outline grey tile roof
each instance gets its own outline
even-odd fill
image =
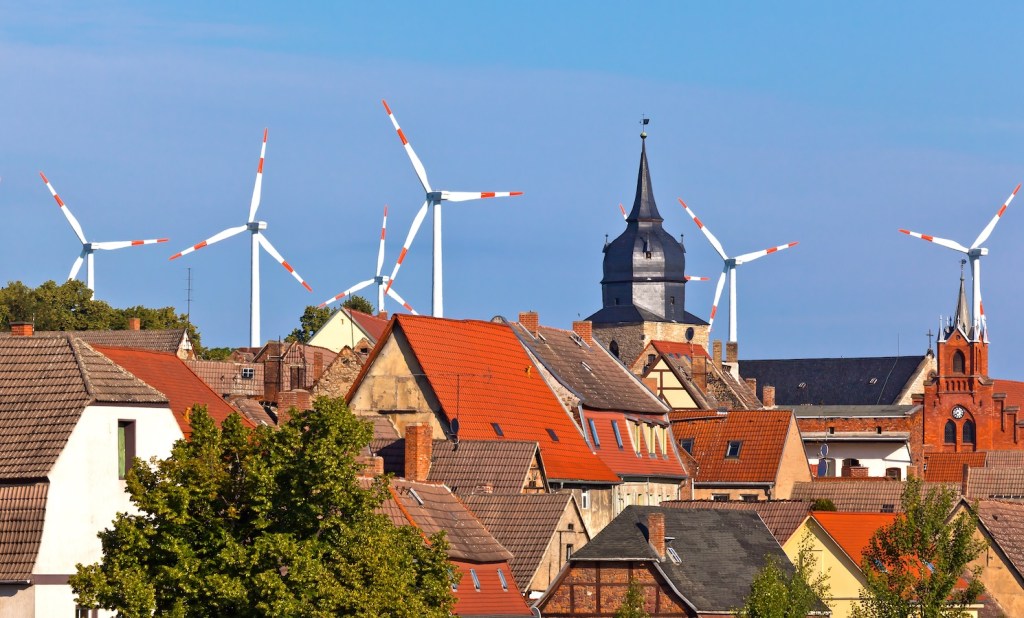
[[[142,403],[167,404],[167,398],[121,368],[80,340],[66,336],[54,337],[0,337],[0,425],[5,428],[0,434],[0,479],[37,479],[45,477],[63,449],[84,408],[91,403]]]
[[[0,485],[0,582],[29,580],[36,560],[43,529],[48,489],[48,483],[44,482],[22,484]]]
[[[689,510],[655,507],[629,506],[585,546],[572,555],[571,562],[630,560],[656,562],[677,589],[700,613],[735,610],[749,593],[752,581],[769,556],[775,557],[784,570],[792,570],[791,563],[756,512],[723,510]],[[646,523],[648,515],[654,512],[664,513],[665,536],[675,538],[666,545],[675,549],[682,560],[679,565],[667,556],[659,559],[646,537]]]
[[[69,335],[92,344],[103,345],[113,347],[133,348],[176,353],[185,337],[185,328],[175,329],[117,330],[59,331],[36,331],[34,337],[51,337]],[[10,337],[10,332],[0,333],[0,339]]]
[[[1024,451],[996,450],[998,451],[988,451],[985,463],[985,467],[993,468],[998,467],[1024,467]]]
[[[471,494],[483,486],[490,486],[493,493],[518,493],[522,491],[532,463],[538,451],[537,442],[511,441],[460,440],[457,446],[445,440],[434,440],[431,466],[427,481],[446,484],[452,491],[461,496]],[[404,476],[405,462],[405,440],[377,440],[370,444],[371,451],[383,458],[386,473]]]
[[[857,479],[838,478],[826,480],[817,480],[809,482],[795,482],[790,499],[796,500],[813,501],[820,498],[826,498],[834,503],[838,511],[847,512],[889,512],[891,508],[896,512],[901,511],[901,499],[905,483],[885,478]],[[934,487],[944,485],[959,491],[959,484],[924,482],[921,491],[928,491]]]
[[[926,357],[922,356],[837,358],[758,360],[740,360],[739,366],[742,377],[756,379],[759,399],[765,384],[775,386],[776,405],[790,406],[805,405],[889,405],[895,403],[906,385],[915,375]]]
[[[500,543],[513,554],[513,558],[510,562],[510,568],[520,590],[527,590],[537,570],[552,539],[557,536],[558,525],[565,510],[569,507],[573,496],[569,493],[543,494],[520,494],[479,494],[465,496],[461,498]]]
[[[977,504],[976,512],[981,523],[1016,570],[1018,577],[1024,576],[1024,504],[1003,502],[990,500],[980,500]]]
[[[754,511],[758,514],[771,533],[781,545],[787,542],[799,528],[808,515],[811,502],[795,500],[766,500],[751,502],[741,501],[687,500],[676,500],[674,501],[663,501],[659,506],[671,508],[697,510],[725,510]]]
[[[511,323],[512,329],[520,340],[562,384],[580,398],[583,404],[590,409],[659,414],[665,413],[670,409],[620,362],[596,342],[592,345],[586,344],[572,331],[540,326],[537,333],[531,333],[519,323]]]
[[[968,499],[991,499],[1024,500],[1024,468],[1000,467],[987,468],[972,468],[968,469],[967,495]]]

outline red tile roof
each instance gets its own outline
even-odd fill
[[[696,355],[705,357],[711,360],[711,357],[703,347],[697,344],[676,342],[660,340],[655,340],[650,343],[659,352],[666,355],[677,355],[684,356],[689,359]]]
[[[861,564],[863,551],[867,548],[870,539],[879,528],[891,524],[895,519],[896,515],[891,513],[859,513],[837,512],[820,512],[814,512],[810,515],[822,528],[858,566]]]
[[[931,482],[947,482],[960,483],[963,479],[963,466],[966,465],[971,468],[985,467],[986,457],[986,451],[958,453],[948,452],[933,452],[925,455],[925,463],[924,480]]]
[[[403,333],[439,402],[448,422],[459,418],[459,438],[485,440],[521,440],[537,442],[540,446],[549,479],[617,483],[620,479],[587,445],[580,431],[532,362],[516,336],[507,324],[468,320],[464,321],[398,314],[388,326]],[[383,346],[377,345],[352,389],[356,389]],[[504,437],[497,435],[492,423],[499,423]]]
[[[702,483],[725,482],[773,482],[776,478],[793,416],[791,410],[736,410],[714,418],[687,420],[672,414],[672,431],[676,440],[693,440],[691,455],[700,463],[695,482]],[[741,442],[737,457],[726,457],[730,442]]]
[[[993,392],[998,394],[1002,393],[1006,395],[1005,403],[1007,406],[1014,405],[1020,405],[1024,404],[1024,382],[1005,380],[993,380]]]
[[[181,359],[170,353],[136,349],[95,346],[98,351],[144,382],[166,395],[182,433],[187,437],[191,435],[191,428],[185,417],[186,411],[194,404],[205,404],[212,419],[219,425],[231,414],[236,411],[196,375]],[[251,426],[256,426],[243,416],[243,422]]]
[[[591,441],[597,454],[606,465],[622,477],[638,476],[668,478],[686,478],[687,474],[674,449],[670,431],[667,439],[668,453],[663,451],[660,444],[649,445],[642,430],[639,447],[634,445],[630,424],[625,413],[587,410],[584,413],[588,435],[592,432],[590,420],[597,432],[596,440],[591,434]],[[615,434],[616,424],[622,443],[620,447]]]
[[[456,602],[453,615],[469,618],[479,617],[518,616],[525,618],[532,618],[532,614],[515,582],[507,562],[491,563],[475,563],[452,560],[462,577],[455,592]],[[480,584],[479,591],[475,586],[471,571],[475,573]],[[498,573],[500,569],[505,580],[504,587]]]
[[[379,341],[389,323],[387,319],[368,314],[352,309],[347,309],[351,318],[371,339],[371,343],[374,344]]]

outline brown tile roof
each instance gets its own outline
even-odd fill
[[[514,555],[510,563],[512,573],[520,589],[527,590],[553,537],[557,537],[558,525],[566,508],[571,508],[572,495],[568,493],[549,494],[479,494],[462,497],[464,501],[500,543]]]
[[[255,425],[260,425],[277,426],[276,422],[266,411],[262,404],[254,400],[243,397],[237,397],[229,400],[229,403],[245,417]]]
[[[866,479],[836,478],[831,480],[819,479],[808,482],[795,482],[791,496],[795,500],[813,501],[820,498],[831,500],[840,512],[888,512],[890,508],[897,512],[901,511],[901,499],[905,483],[885,478]],[[925,482],[921,490],[928,491],[936,486],[947,485],[959,491],[959,484],[949,484]]]
[[[34,337],[58,337],[68,335],[95,345],[141,349],[176,353],[185,337],[185,328],[175,329],[119,330],[54,331],[36,331]],[[11,337],[10,332],[0,333],[0,339]]]
[[[519,323],[510,323],[512,329],[520,340],[561,383],[578,397],[587,408],[643,413],[663,414],[670,409],[618,360],[600,345],[589,345],[572,331],[540,326],[536,333],[532,333]]]
[[[84,408],[91,403],[167,404],[167,398],[108,360],[84,342],[70,337],[33,337],[0,337],[0,425],[5,428],[0,434],[0,479],[36,479],[45,477],[63,449]]]
[[[539,450],[535,442],[507,441],[460,440],[457,446],[447,440],[433,440],[432,461],[427,480],[434,483],[443,483],[463,499],[487,484],[494,493],[518,493],[522,491],[532,463]],[[405,439],[391,440],[374,440],[370,446],[372,452],[384,458],[384,471],[400,477],[404,476],[405,456]]]
[[[677,442],[692,440],[691,456],[699,463],[695,483],[736,482],[767,483],[776,481],[790,426],[793,422],[792,412],[787,410],[736,410],[713,418],[693,420],[680,418],[672,413],[672,432]],[[738,457],[726,457],[731,443],[740,442]]]
[[[990,500],[980,500],[977,504],[977,514],[981,524],[989,534],[1016,570],[1018,577],[1024,576],[1024,504],[1003,502]]]
[[[264,365],[260,363],[240,363],[224,361],[186,360],[186,365],[212,389],[223,396],[231,395],[262,398],[264,393]],[[247,378],[243,376],[243,369],[251,370],[252,376]]]
[[[48,488],[48,482],[39,482],[26,484],[0,485],[0,582],[29,580],[36,561],[39,545],[42,536]]]
[[[380,338],[387,327],[388,319],[368,314],[355,310],[343,309],[350,317],[363,331],[368,337],[371,345],[375,344]]]
[[[369,418],[373,425],[373,438],[383,440],[394,440],[399,438],[400,436],[394,424],[385,416],[380,415]]]
[[[1024,467],[1024,451],[1018,450],[1000,450],[998,451],[988,451],[985,461],[985,467]]]
[[[1016,468],[1004,467],[1002,468],[971,468],[968,473],[967,494],[968,499],[997,499],[1024,500],[1024,468]]]
[[[648,355],[653,351],[665,361],[676,377],[700,406],[713,409],[720,407],[749,410],[762,408],[761,402],[744,381],[737,380],[732,374],[717,367],[703,347],[695,344],[656,340],[651,342],[645,350]],[[707,388],[702,392],[692,381],[692,359],[696,354],[708,359],[706,363],[707,373]],[[638,362],[646,361],[646,357],[642,354]]]
[[[977,467],[984,467],[986,463],[986,453],[981,451],[960,453],[948,452],[933,452],[925,455],[925,463],[924,480],[935,482],[945,482],[960,483],[963,479],[963,466],[966,465],[972,468]]]
[[[659,505],[665,507],[687,509],[748,510],[756,511],[770,531],[780,544],[785,544],[799,528],[809,514],[810,502],[795,500],[766,500],[753,502],[739,501],[685,500],[664,501]]]

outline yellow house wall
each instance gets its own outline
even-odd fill
[[[542,593],[548,588],[566,562],[566,549],[569,544],[573,546],[573,552],[580,550],[590,539],[586,526],[574,503],[570,502],[563,513],[559,522],[555,533],[551,538],[536,572],[525,593],[534,592]]]
[[[992,538],[980,527],[975,533],[974,537],[984,541],[988,546],[983,554],[969,565],[969,569],[980,565],[983,569],[980,578],[986,589],[986,593],[997,601],[1007,616],[1024,616],[1024,582],[1016,575],[1016,571],[1001,552],[994,548],[995,544]],[[954,516],[963,510],[964,506],[960,504]]]
[[[702,487],[696,484],[693,488],[693,500],[710,500],[720,495],[728,495],[730,500],[743,500],[745,495],[755,495],[759,501],[768,499],[767,491],[767,487],[763,486],[737,487],[720,488],[710,487]]]
[[[814,521],[808,519],[805,523],[782,547],[788,557],[795,562],[798,558],[801,541],[809,534],[811,552],[816,560],[816,574],[827,572],[831,595],[825,601],[832,611],[832,618],[848,618],[859,599],[860,592],[864,585],[864,580],[859,568],[828,536]]]
[[[672,409],[695,409],[699,407],[663,359],[659,359],[648,375],[648,377],[658,377],[658,393],[668,404]]]
[[[369,339],[367,334],[343,312],[339,311],[331,317],[325,325],[310,339],[309,344],[326,348],[336,353],[346,346],[354,349],[357,342],[363,338]]]
[[[794,417],[791,417],[789,427],[773,494],[773,499],[790,499],[795,482],[808,482],[812,480],[801,436]]]

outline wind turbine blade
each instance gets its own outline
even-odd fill
[[[160,239],[135,240],[129,241],[121,241],[97,242],[91,243],[93,249],[108,250],[118,249],[133,246],[138,246],[168,242],[167,238]]]
[[[1014,198],[1021,186],[1019,183],[1012,193],[1004,203],[993,219],[988,224],[980,234],[971,247],[973,249],[977,248],[988,239],[994,228]]]
[[[729,267],[726,266],[719,278],[717,285],[712,308],[709,319],[709,334],[711,331],[719,303],[724,286]]]
[[[432,192],[424,166],[416,154],[399,125],[386,100],[382,100],[383,105],[410,159],[419,180],[426,193]]]
[[[721,244],[718,240],[687,205],[681,198],[677,198],[679,202],[687,213],[694,221],[698,227],[706,237],[712,246],[719,254],[723,260],[727,260],[728,257]]]
[[[414,315],[420,315],[403,299],[398,295],[396,291],[392,289],[388,289],[387,294],[392,298],[403,306],[409,312]]]
[[[627,213],[622,204],[620,202],[619,207],[619,208],[624,219],[627,219]]]
[[[737,265],[750,262],[765,256],[794,246],[798,244],[798,242],[792,242],[787,244],[769,248],[764,250],[745,254],[736,257],[735,261]]]
[[[443,199],[447,201],[457,202],[500,197],[509,197],[520,196],[524,193],[520,191],[514,191],[510,192],[443,192]]]
[[[968,253],[969,249],[954,241],[949,240],[918,233],[903,229],[900,229],[899,232],[952,249],[959,252]]]
[[[73,265],[68,278],[70,280],[75,279],[84,261],[86,253],[84,250],[76,260]]]
[[[320,307],[324,307],[329,304],[341,299],[348,295],[352,294],[374,283],[375,279],[371,279],[359,283],[349,288],[337,295],[325,301],[318,306]]]
[[[268,239],[263,234],[256,234],[257,240],[267,252],[291,274],[307,291],[312,292],[312,288],[294,269],[272,245]]]
[[[404,260],[417,232],[421,225],[427,213],[429,206],[429,199],[422,205],[413,222],[395,266],[388,280],[385,294],[390,290],[393,282]]]
[[[708,277],[691,276],[687,275],[688,276],[684,276],[685,280],[688,281],[707,281],[711,279]]]
[[[170,257],[170,261],[197,250],[247,230],[247,226],[243,225],[237,227],[229,228],[207,239]]]
[[[265,158],[265,154],[267,143],[268,129],[265,128],[261,150],[253,193],[250,208],[248,221],[251,222],[255,220],[255,216],[261,200],[263,166]]]
[[[85,244],[87,241],[81,226],[64,202],[57,193],[52,185],[48,180],[44,173],[40,171],[40,175],[43,181],[49,190],[80,241]]]
[[[381,271],[383,266],[385,250],[386,226],[388,211],[387,205],[384,206],[384,211],[382,227],[380,238],[380,243],[377,263],[376,274],[377,278],[381,276]]]

